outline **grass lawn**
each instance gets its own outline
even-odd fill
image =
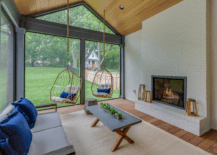
[[[7,79],[8,81],[7,74],[7,70],[2,70],[4,69],[0,70],[0,104],[1,102],[0,107],[0,111],[2,111],[7,105]]]
[[[47,103],[52,103],[49,98],[50,98],[50,90],[56,78],[58,73],[64,69],[65,68],[53,67],[26,67],[25,70],[25,97],[31,101],[32,101],[34,105],[46,104]],[[99,101],[100,100],[105,100],[105,98],[97,98],[93,96],[90,89],[91,87],[91,82],[87,81],[85,81],[85,98],[95,98]],[[120,93],[120,90],[115,90],[114,89],[112,98],[118,98]],[[68,104],[64,104],[58,103],[58,106],[70,105]],[[80,103],[80,99],[79,99],[77,103]]]
[[[118,72],[119,74],[120,70],[118,69],[106,69],[110,72]]]

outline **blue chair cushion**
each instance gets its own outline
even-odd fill
[[[30,129],[34,127],[38,113],[37,115],[37,111],[35,107],[32,102],[25,98],[21,97],[20,96],[20,100],[17,102],[12,103],[13,106],[14,104],[15,108],[20,107],[17,110],[21,113],[22,113],[24,117],[25,117],[27,122],[29,125]]]
[[[2,151],[6,154],[11,155],[27,155],[32,141],[32,134],[28,124],[26,120],[22,114],[15,109],[13,113],[0,123],[0,147]]]
[[[100,93],[100,92],[109,94],[110,93],[110,89],[112,88],[101,89],[97,88],[97,92]]]
[[[60,98],[67,98],[69,94],[69,93],[63,91],[61,95],[60,94]],[[70,99],[70,100],[77,94],[73,94],[72,92],[72,96],[70,95],[68,99]]]

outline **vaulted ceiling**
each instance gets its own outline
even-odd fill
[[[121,34],[126,36],[127,35],[142,29],[142,21],[143,21],[157,14],[178,3],[184,0],[84,0],[87,4],[100,15],[103,17],[103,12],[105,8],[106,12],[106,21],[112,26]],[[67,4],[67,0],[14,0],[21,15],[22,14],[27,15],[47,10],[59,7],[64,6]],[[83,1],[83,0],[69,0],[70,4],[78,2]],[[124,6],[124,11],[119,8],[120,4]]]

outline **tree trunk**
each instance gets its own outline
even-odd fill
[[[100,48],[100,43],[98,43],[98,70],[101,70],[101,66],[100,59],[101,61]]]
[[[35,61],[32,61],[31,64],[33,68],[34,66]]]
[[[77,54],[73,54],[73,68],[77,68],[77,64],[78,58],[79,53],[75,53]]]
[[[73,43],[72,41],[71,45],[72,49],[71,47],[72,59],[73,63],[72,61],[72,66],[73,68],[77,68],[77,64],[78,60],[79,52],[77,52],[73,53],[74,48]]]

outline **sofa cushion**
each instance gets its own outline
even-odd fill
[[[66,92],[69,93],[77,94],[80,88],[80,86],[70,85],[68,85],[66,89]]]
[[[25,98],[21,97],[20,96],[20,100],[17,102],[12,103],[12,105],[16,106],[14,107],[19,107],[21,113],[24,114],[25,118],[27,118],[26,115],[27,115],[29,119],[26,119],[26,120],[28,123],[30,128],[34,128],[33,127],[36,121],[37,115],[37,111],[35,107],[32,102]]]
[[[15,110],[14,112],[0,123],[0,137],[1,141],[0,145],[2,150],[7,154],[11,154],[11,152],[16,152],[16,154],[21,155],[25,155],[28,153],[32,139],[32,134],[29,127],[27,122],[26,121],[26,120],[22,114]]]
[[[109,94],[110,93],[110,89],[112,88],[107,88],[103,89],[97,88],[97,92],[100,93],[105,93]]]
[[[53,96],[49,99],[52,101],[56,103],[65,103],[65,101],[71,101],[71,100],[64,98]]]
[[[7,154],[10,155],[17,155],[17,152],[13,149],[11,145],[10,146],[9,138],[4,138],[6,139],[0,139],[0,149],[1,147],[0,151],[1,149],[0,155],[6,154],[7,155]]]
[[[76,94],[74,94],[72,93],[72,94],[65,92],[64,91],[61,93],[60,98],[67,98],[68,97],[68,99],[70,99],[71,100]],[[69,96],[69,97],[68,96]]]
[[[99,87],[100,89],[111,88],[111,84],[107,83],[105,84],[99,84]]]
[[[56,112],[52,112],[40,114],[38,115],[37,120],[34,127],[31,130],[32,133],[41,131],[56,127],[62,126],[60,118],[58,112],[54,111]]]
[[[0,115],[0,122],[1,122],[5,119],[6,119],[8,115]]]
[[[97,96],[101,96],[110,98],[111,96],[109,94],[100,92],[101,93],[95,92],[94,91],[94,95]]]
[[[65,147],[69,145],[64,131],[63,128],[64,127],[58,127],[54,128],[38,132],[33,133],[33,138],[28,155],[40,155]]]
[[[15,107],[11,104],[9,104],[1,113],[0,115],[7,115],[8,116],[14,111]]]

